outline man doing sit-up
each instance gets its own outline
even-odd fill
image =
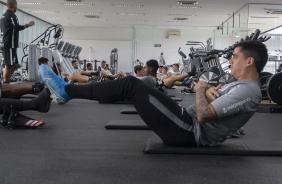
[[[46,65],[41,65],[39,70],[43,82],[58,99],[62,102],[66,102],[73,98],[89,99],[99,101],[116,101],[123,98],[130,99],[134,105],[138,113],[144,121],[162,140],[166,145],[173,146],[185,146],[189,147],[202,146],[216,146],[223,142],[231,135],[241,128],[254,114],[262,98],[259,83],[259,73],[263,70],[268,58],[267,49],[263,43],[256,41],[251,41],[247,42],[242,42],[235,45],[233,56],[230,60],[231,70],[231,74],[239,80],[223,86],[213,87],[208,86],[205,82],[200,81],[195,85],[196,97],[196,103],[186,108],[180,107],[174,100],[157,90],[144,84],[142,81],[133,77],[127,77],[112,81],[82,85],[76,85],[68,84],[59,77]]]

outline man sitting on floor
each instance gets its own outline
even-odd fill
[[[72,63],[73,69],[74,69],[71,75],[69,75],[61,71],[62,76],[65,77],[66,81],[71,81],[73,83],[83,83],[92,82],[97,80],[97,76],[99,75],[99,72],[93,72],[95,71],[89,72],[91,71],[86,71],[79,69],[77,60],[73,60]],[[46,58],[41,57],[40,59],[39,57],[39,64],[42,64],[40,63],[48,61],[48,59]],[[62,70],[61,67],[60,70]]]
[[[230,60],[231,68],[231,74],[239,80],[223,86],[220,85],[216,88],[208,86],[205,82],[200,81],[195,85],[196,97],[196,104],[185,108],[181,107],[169,97],[155,89],[146,85],[144,82],[131,76],[111,81],[100,83],[92,83],[84,85],[74,85],[68,84],[60,78],[46,65],[41,65],[39,71],[43,82],[58,99],[62,102],[66,102],[73,98],[87,99],[91,100],[112,102],[120,100],[122,98],[131,100],[135,107],[138,113],[144,121],[162,140],[166,145],[173,146],[187,147],[204,146],[216,146],[223,142],[232,134],[241,128],[254,114],[262,98],[260,89],[259,78],[259,73],[263,70],[268,58],[267,49],[263,43],[255,41],[237,43],[233,52],[233,56]]]
[[[135,77],[139,78],[144,76],[145,75],[145,71],[143,67],[144,66],[138,65],[137,65],[134,67]]]

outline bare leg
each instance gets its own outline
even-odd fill
[[[85,83],[89,82],[89,77],[82,75],[78,73],[79,74],[75,74],[68,77],[68,80],[71,80],[73,82]]]
[[[174,86],[174,83],[177,81],[181,81],[186,78],[189,77],[189,74],[183,74],[176,76],[172,76],[168,78],[164,79],[163,80],[165,86],[170,87]]]
[[[16,65],[6,65],[4,70],[3,75],[4,82],[8,82],[7,83],[10,81],[10,77],[11,77],[15,70],[19,68],[19,64],[14,64]]]
[[[2,97],[6,98],[10,98],[21,97],[23,95],[28,94],[32,94],[32,85],[35,83],[29,83],[13,84],[3,83],[2,86]]]
[[[3,78],[4,82],[7,82],[7,84],[10,80],[11,74],[11,70],[12,66],[11,65],[7,66],[9,65],[5,65],[5,68],[3,74]]]

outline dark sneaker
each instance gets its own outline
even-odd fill
[[[45,123],[43,120],[39,120],[31,118],[27,116],[25,116],[19,113],[16,113],[15,120],[16,127],[21,128],[35,128],[42,127],[46,124]]]
[[[10,129],[23,128],[36,128],[41,127],[45,125],[45,122],[41,120],[36,120],[29,117],[23,115],[19,113],[16,109],[11,106],[10,113],[11,111],[8,122],[8,126]]]
[[[10,107],[6,106],[8,105],[3,105],[3,112],[2,117],[0,121],[1,125],[5,128],[8,127],[8,121],[10,114]]]
[[[71,96],[70,98],[65,91],[65,86],[69,84],[65,82],[65,81],[55,74],[51,68],[48,65],[42,64],[39,67],[39,72],[42,82],[50,91],[53,95],[51,95],[55,98],[54,100],[60,104],[63,104],[71,100]]]
[[[17,110],[12,106],[10,108],[10,113],[8,121],[8,125],[10,129],[15,129],[16,127],[16,122],[15,122]]]

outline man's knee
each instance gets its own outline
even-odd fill
[[[15,69],[21,68],[19,67],[21,66],[17,63],[11,66]]]

